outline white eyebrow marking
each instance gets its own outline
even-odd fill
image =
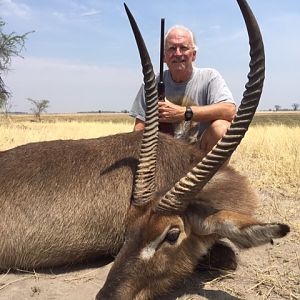
[[[148,244],[142,249],[140,254],[140,258],[144,260],[148,260],[152,258],[154,255],[158,246],[159,246],[164,239],[168,230],[169,230],[170,226],[170,225],[166,227],[162,234],[157,237],[154,241],[152,241]]]

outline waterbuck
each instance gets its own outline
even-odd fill
[[[95,299],[149,299],[167,292],[181,279],[192,272],[210,248],[222,238],[227,238],[240,248],[247,248],[271,242],[273,238],[284,237],[290,230],[285,224],[259,222],[252,217],[256,202],[256,196],[247,179],[230,167],[220,168],[236,148],[245,134],[257,107],[264,81],[264,54],[262,38],[257,23],[245,0],[237,0],[247,25],[251,50],[250,72],[243,99],[231,127],[210,153],[205,156],[195,147],[158,132],[158,109],[155,77],[150,59],[141,35],[133,17],[125,6],[138,46],[143,68],[147,109],[144,131],[86,140],[39,142],[18,147],[0,153],[0,269],[51,267],[94,258],[109,254],[118,254],[103,287]]]

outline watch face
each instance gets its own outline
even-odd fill
[[[190,121],[191,120],[193,116],[193,112],[191,108],[189,107],[186,108],[185,117],[185,121]]]

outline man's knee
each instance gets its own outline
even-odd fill
[[[214,120],[208,128],[207,128],[208,130],[211,134],[213,136],[219,140],[220,139],[224,136],[227,131],[227,130],[230,126],[231,123],[229,121],[225,120]]]
[[[208,153],[214,146],[225,134],[231,123],[229,121],[223,120],[217,120],[212,122],[208,128],[203,132],[202,137],[201,135],[200,147],[204,152]]]

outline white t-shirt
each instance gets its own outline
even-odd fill
[[[188,81],[180,83],[174,82],[172,78],[169,70],[164,70],[165,97],[170,101],[176,104],[184,106],[196,105],[200,106],[213,104],[223,102],[235,103],[232,94],[221,75],[217,70],[210,68],[201,68],[193,67],[193,72],[191,77]],[[196,127],[196,134],[194,129],[193,131],[194,139],[187,138],[191,142],[195,142],[194,138],[200,136],[209,125],[209,123],[199,123],[195,125],[195,122],[185,122],[185,121],[179,124],[174,124],[175,133],[175,137],[186,139],[185,135],[188,127]],[[142,85],[133,103],[130,113],[130,115],[143,121],[145,121],[145,108],[144,85]]]

